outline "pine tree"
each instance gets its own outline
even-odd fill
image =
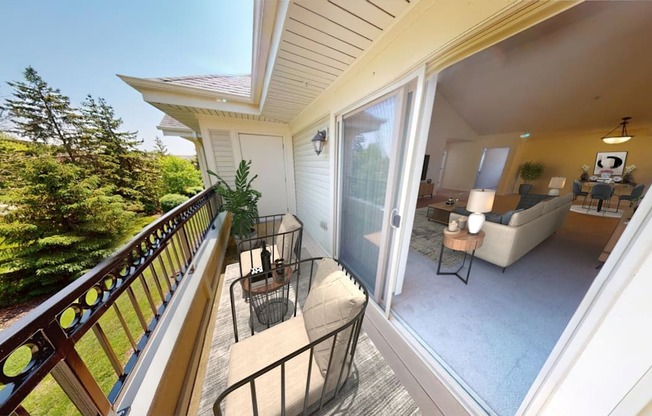
[[[124,235],[133,214],[126,210],[120,196],[112,195],[110,188],[100,186],[97,176],[85,177],[81,168],[71,163],[62,163],[54,156],[42,154],[27,158],[24,162],[24,168],[20,173],[21,186],[13,189],[8,194],[12,208],[0,220],[0,236],[7,245],[0,260],[0,305],[14,303],[32,297],[52,292],[66,285],[112,253],[118,243]]]
[[[169,154],[167,148],[161,139],[157,136],[156,138],[155,136],[155,144],[153,152],[158,155],[160,156],[164,156]]]
[[[83,130],[82,139],[84,165],[87,170],[101,178],[107,184],[114,185],[116,193],[123,197],[128,204],[128,208],[133,211],[145,211],[149,213],[153,212],[157,209],[158,199],[156,180],[152,178],[151,172],[155,167],[146,154],[137,148],[142,144],[142,140],[137,139],[137,133],[120,131],[122,120],[116,117],[113,108],[102,98],[96,99],[89,95],[82,104],[81,111],[83,118]]]
[[[13,99],[6,99],[6,105],[1,108],[7,111],[12,119],[14,127],[12,131],[20,136],[38,143],[61,145],[68,157],[74,162],[77,158],[77,153],[80,137],[79,126],[80,120],[79,115],[70,104],[70,99],[61,93],[59,89],[55,89],[49,86],[32,67],[27,67],[23,74],[26,81],[8,82],[9,86],[13,87]]]

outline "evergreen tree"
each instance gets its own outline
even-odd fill
[[[153,152],[159,156],[163,156],[168,155],[168,150],[161,138],[160,140],[159,136],[155,137],[155,144]]]
[[[71,106],[69,98],[61,93],[59,89],[55,89],[49,86],[32,67],[27,67],[23,74],[26,81],[8,82],[9,86],[13,87],[13,99],[6,99],[6,105],[1,108],[7,110],[12,120],[14,127],[12,131],[20,136],[35,142],[60,145],[71,160],[76,161],[80,137],[79,126],[80,120],[79,115]]]
[[[158,204],[158,180],[152,171],[157,168],[153,161],[137,147],[142,144],[142,140],[137,139],[137,133],[120,131],[122,120],[116,117],[113,108],[102,98],[95,99],[89,95],[82,104],[81,111],[83,118],[83,141],[85,166],[88,170],[102,179],[107,184],[113,185],[117,194],[123,197],[128,204],[128,208],[133,211],[144,211],[151,213],[156,211]]]
[[[10,304],[43,294],[50,293],[66,285],[112,253],[126,231],[133,214],[125,210],[121,197],[113,195],[108,187],[100,187],[97,176],[85,177],[81,168],[70,163],[62,163],[54,156],[42,154],[27,158],[24,162],[24,168],[20,173],[21,186],[11,190],[8,195],[12,207],[0,220],[0,236],[7,246],[0,260],[0,305]]]

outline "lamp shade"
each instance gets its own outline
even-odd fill
[[[552,177],[550,180],[548,187],[550,188],[559,189],[563,188],[565,185],[566,178],[564,177]]]
[[[481,213],[490,212],[492,208],[494,200],[495,194],[495,190],[489,189],[473,189],[470,193],[466,208],[469,211],[475,213]]]

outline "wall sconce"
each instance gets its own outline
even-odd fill
[[[318,131],[315,135],[311,140],[314,149],[317,155],[318,155],[322,152],[326,139],[327,131],[325,130],[318,130]]]
[[[602,138],[603,142],[607,144],[618,144],[623,143],[634,137],[628,134],[626,126],[631,118],[632,117],[623,117],[621,123],[617,127],[613,129]],[[621,130],[620,135],[611,135],[611,133],[617,129],[622,126]]]

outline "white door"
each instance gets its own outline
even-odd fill
[[[479,166],[474,188],[497,189],[502,175],[509,152],[508,146],[503,148],[485,148]]]
[[[260,216],[285,213],[289,211],[286,175],[286,167],[283,144],[283,137],[275,136],[244,134],[239,134],[240,147],[242,159],[246,161],[251,160],[250,177],[257,174],[258,178],[252,183],[252,187],[262,193],[258,206]]]

